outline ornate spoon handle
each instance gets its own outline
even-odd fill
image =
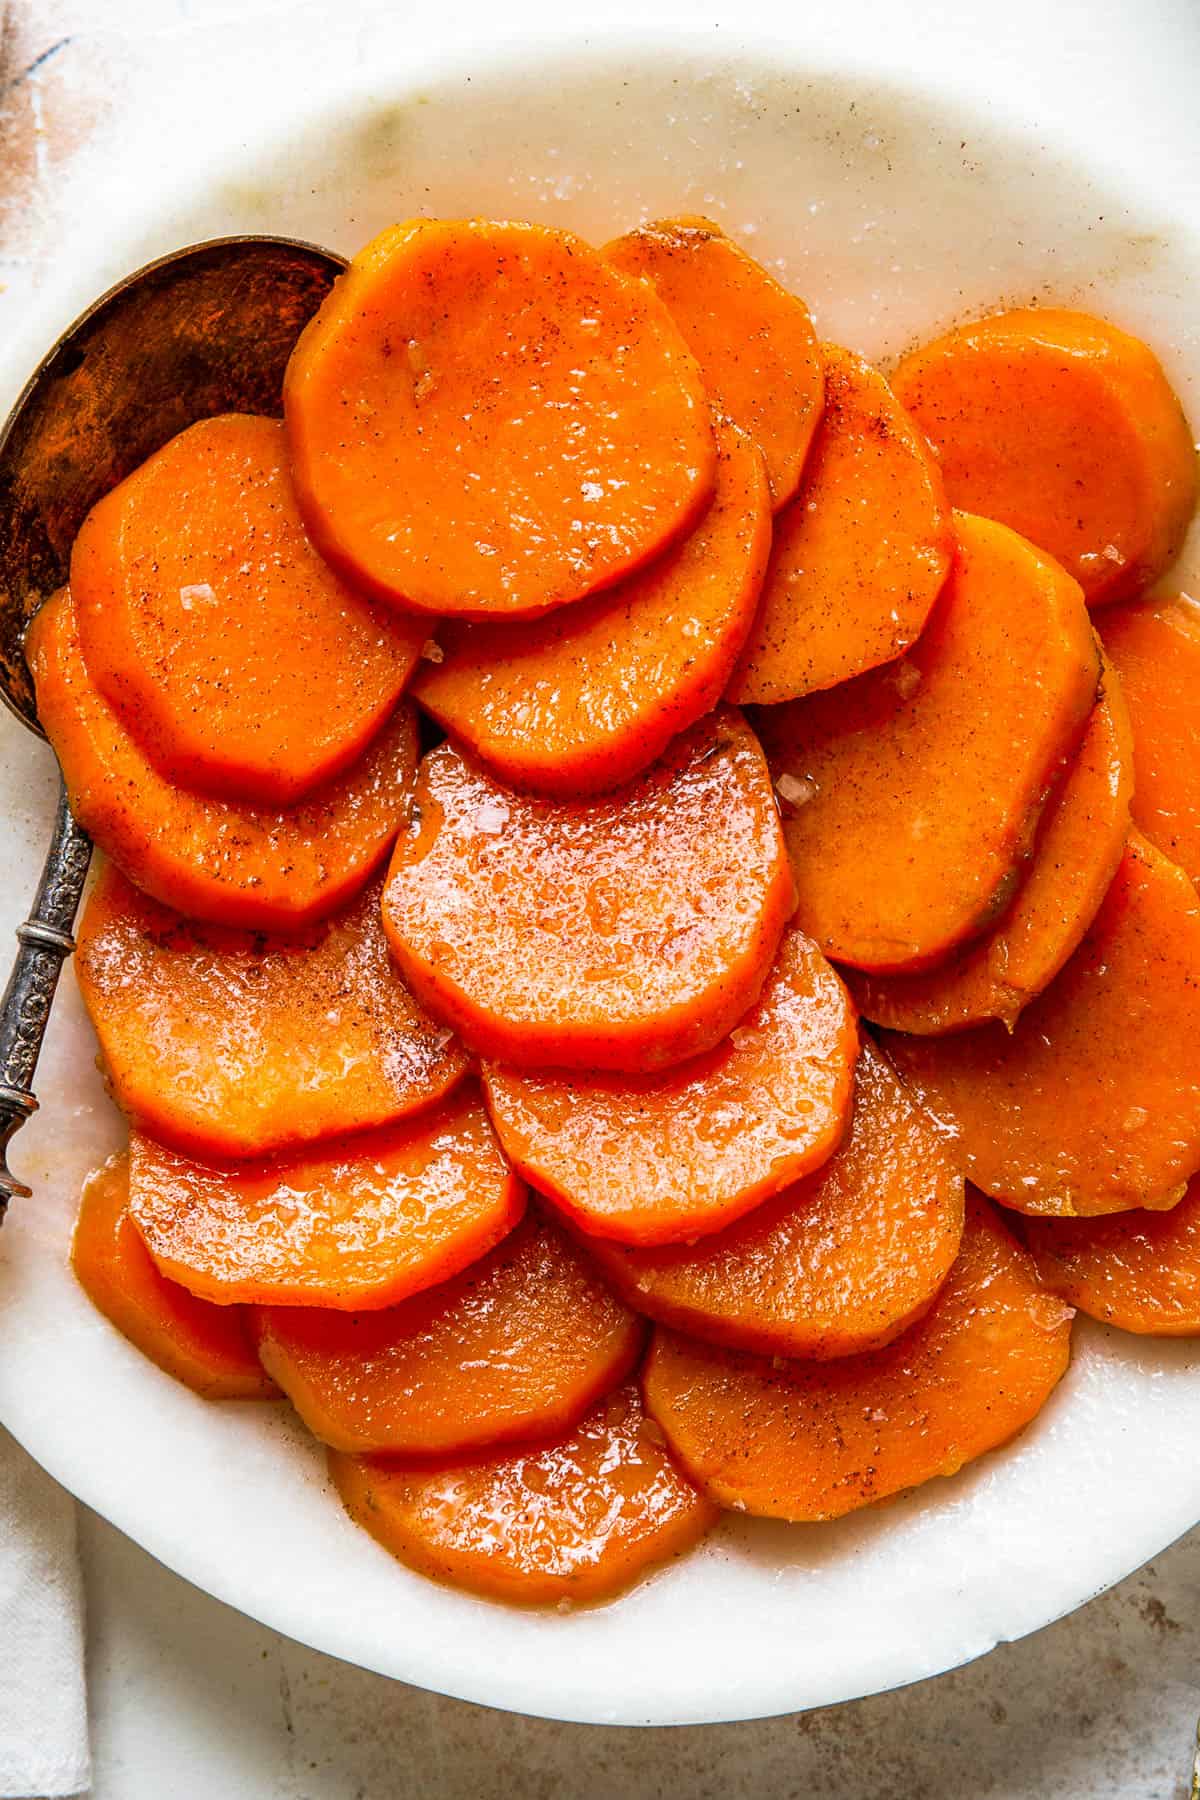
[[[30,1190],[13,1176],[7,1167],[7,1148],[12,1137],[38,1105],[31,1088],[63,960],[75,947],[72,930],[91,855],[91,841],[73,819],[61,785],[55,825],[31,915],[17,930],[19,948],[0,1006],[0,1221],[13,1194],[27,1195]]]

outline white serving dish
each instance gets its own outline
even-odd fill
[[[0,1418],[58,1479],[175,1570],[218,1597],[304,1642],[407,1681],[494,1706],[581,1721],[658,1724],[747,1718],[842,1700],[942,1671],[1059,1616],[1148,1559],[1200,1518],[1200,1344],[1143,1342],[1083,1325],[1070,1373],[1037,1423],[1012,1447],[893,1506],[822,1528],[728,1520],[702,1549],[610,1607],[564,1616],[511,1611],[433,1586],[398,1566],[346,1520],[325,1481],[321,1456],[284,1409],[205,1405],[158,1373],[95,1314],[66,1269],[70,1225],[81,1179],[120,1135],[93,1063],[94,1043],[68,972],[39,1076],[43,1109],[13,1149],[36,1197],[15,1203],[0,1239]],[[722,60],[706,49],[627,43],[622,48],[532,55],[522,48],[395,77],[374,70],[246,146],[216,120],[205,174],[158,193],[127,234],[97,233],[40,311],[33,336],[0,358],[0,392],[12,392],[54,328],[109,281],[150,256],[204,236],[259,230],[293,233],[351,252],[381,225],[413,212],[546,218],[601,240],[645,215],[708,211],[811,301],[822,333],[881,359],[966,313],[1037,298],[1085,305],[1149,337],[1195,418],[1200,416],[1200,248],[1193,219],[1160,217],[1153,203],[1028,137],[935,95],[812,67],[781,47]],[[47,751],[6,718],[0,721],[0,833],[7,881],[32,894],[52,811],[53,771]]]

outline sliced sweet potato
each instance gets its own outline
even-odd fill
[[[907,975],[873,976],[847,970],[847,979],[861,1011],[874,1022],[903,1032],[936,1035],[998,1018],[1011,1028],[1024,1006],[1045,988],[1074,952],[1102,902],[1120,860],[1128,834],[1133,783],[1133,740],[1119,682],[1110,665],[1105,666],[1102,693],[1079,747],[1043,811],[1032,860],[1011,906],[992,930],[959,950],[936,968]]]
[[[543,225],[416,219],[384,231],[356,257],[298,341],[287,371],[284,400],[295,482],[308,528],[324,556],[359,585],[410,608],[440,614],[530,616],[608,585],[646,561],[692,523],[714,488],[715,456],[708,403],[696,364],[666,309],[646,283],[624,278],[578,237]]]
[[[1134,833],[1102,906],[1076,953],[1051,985],[1024,1010],[1010,1035],[999,1023],[937,1039],[886,1034],[884,1041],[909,1089],[953,1139],[969,1177],[986,1192],[1023,1212],[1070,1216],[1174,1206],[1200,1162],[1200,901],[1186,875]]]
[[[822,410],[823,365],[807,305],[785,288],[714,223],[704,218],[680,217],[647,224],[606,245],[603,254],[610,263],[631,276],[648,278],[663,300],[699,364],[704,384],[719,407],[754,439],[765,456],[774,506],[781,507],[795,494]]]
[[[912,1329],[887,1348],[825,1364],[786,1363],[702,1344],[659,1326],[642,1376],[646,1404],[686,1472],[717,1504],[756,1515],[802,1521],[836,1518],[937,1477],[954,1475],[968,1462],[1007,1441],[1038,1413],[1068,1365],[1072,1309],[1040,1288],[1031,1259],[982,1200],[973,1199],[958,1261],[932,1307]]]
[[[1196,460],[1191,432],[1160,365],[1146,345],[1102,320],[1067,309],[1042,307],[1005,312],[959,328],[904,357],[891,379],[897,396],[938,451],[952,504],[1005,522],[1052,555],[1081,583],[1090,605],[1136,593],[1171,563],[1180,547],[1197,499]]]
[[[278,1399],[278,1391],[260,1364],[241,1308],[212,1306],[159,1273],[128,1213],[129,1176],[128,1155],[123,1153],[96,1172],[84,1187],[72,1245],[72,1264],[77,1278],[95,1307],[143,1354],[165,1372],[208,1399]]]
[[[752,622],[771,541],[770,509],[761,455],[743,432],[727,422],[717,421],[718,484],[708,509],[688,537],[611,591],[533,622],[449,623],[439,633],[440,661],[423,663],[413,685],[414,696],[458,741],[468,746],[503,779],[538,792],[568,796],[599,792],[630,779],[659,756],[672,738],[717,704]]]
[[[272,937],[189,921],[134,888],[113,864],[105,865],[85,904],[74,967],[85,1004],[97,1032],[114,1095],[138,1128],[184,1150],[233,1158],[255,1156],[402,1118],[442,1098],[466,1072],[467,1056],[451,1032],[430,1019],[408,991],[390,959],[380,913],[381,880],[375,881],[341,913],[298,936]]]
[[[677,1469],[661,1443],[661,1433],[645,1418],[636,1386],[631,1383],[598,1404],[574,1430],[545,1447],[490,1456],[440,1470],[406,1469],[387,1462],[329,1452],[329,1470],[348,1513],[392,1554],[419,1572],[494,1600],[530,1605],[600,1601],[630,1586],[654,1566],[692,1547],[716,1519],[716,1510]]]
[[[665,1072],[631,1077],[549,1071],[521,1071],[490,1063],[484,1070],[485,1097],[502,1144],[517,1168],[587,1233],[633,1244],[666,1244],[716,1231],[828,1158],[841,1137],[848,1115],[858,1038],[855,1014],[839,978],[808,938],[796,930],[787,932],[759,1001],[725,1040],[708,1054]]]
[[[39,719],[58,757],[75,818],[138,885],[167,905],[196,918],[260,930],[297,929],[335,910],[361,887],[381,861],[406,812],[418,753],[412,712],[403,704],[350,768],[288,809],[271,809],[181,790],[159,773],[91,683],[81,656],[72,601],[64,588],[41,608],[28,629],[26,652],[36,689]]]
[[[254,1323],[260,1356],[314,1435],[338,1450],[445,1459],[485,1445],[546,1439],[570,1430],[597,1400],[627,1378],[643,1347],[643,1325],[608,1289],[583,1257],[556,1228],[532,1212],[493,1251],[451,1280],[389,1309],[356,1315],[309,1308],[259,1308]]]
[[[1168,1212],[1131,1211],[1094,1219],[1026,1219],[1021,1230],[1044,1284],[1082,1312],[1128,1331],[1155,1336],[1188,1336],[1200,1334],[1200,1178],[1193,1178],[1183,1199]]]
[[[448,743],[438,746],[421,762],[413,823],[397,842],[384,893],[384,922],[394,951],[414,992],[480,1053],[519,1066],[564,1066],[633,1071],[667,1066],[714,1047],[759,996],[792,906],[792,884],[767,770],[756,739],[739,714],[723,708],[672,742],[665,756],[635,782],[600,800],[573,802],[529,798],[502,786]]]
[[[428,631],[418,621],[372,603],[345,584],[317,554],[304,531],[295,500],[280,421],[247,415],[223,415],[190,425],[99,501],[81,527],[71,553],[71,587],[87,674],[158,768],[180,786],[265,804],[285,805],[349,767],[393,709]]]
[[[954,543],[951,515],[938,466],[927,444],[878,372],[851,351],[825,344],[825,408],[797,497],[776,520],[774,542],[757,619],[730,684],[729,697],[740,702],[778,703],[827,688],[897,658],[917,640],[950,569]]]
[[[951,576],[924,635],[905,659],[847,684],[755,715],[784,809],[784,828],[799,893],[796,919],[830,957],[873,972],[926,967],[987,927],[1010,899],[1047,791],[1077,742],[1095,701],[1100,673],[1097,648],[1077,584],[1004,526],[958,514],[958,548]]]
[[[142,1135],[131,1139],[130,1213],[161,1272],[211,1302],[367,1310],[389,1307],[458,1273],[499,1241],[521,1219],[525,1191],[500,1152],[477,1094],[462,1089],[434,1111],[412,1120],[274,1159],[224,1165],[193,1160]]]
[[[856,1076],[854,1108],[847,1138],[829,1161],[723,1232],[697,1244],[641,1248],[590,1238],[588,1248],[619,1292],[639,1311],[697,1337],[766,1355],[827,1359],[855,1355],[889,1343],[924,1313],[933,1301],[958,1252],[963,1226],[963,1180],[928,1120],[908,1095],[880,1051],[864,1040]]]
[[[1145,835],[1200,886],[1200,605],[1183,595],[1104,610],[1097,621],[1106,651],[1119,674],[1133,727],[1134,794],[1132,816]]]

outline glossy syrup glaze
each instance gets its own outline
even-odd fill
[[[798,883],[797,920],[832,958],[875,972],[926,966],[983,928],[1011,895],[1017,867],[1028,854],[1043,798],[1078,740],[1095,700],[1101,671],[1096,646],[1078,585],[1005,527],[959,514],[956,563],[926,629],[907,657],[833,690],[753,714],[784,804],[784,828]]]
[[[158,768],[181,786],[266,804],[287,805],[349,765],[392,711],[428,631],[420,622],[370,602],[341,581],[317,555],[300,521],[286,458],[283,427],[277,420],[238,414],[203,420],[175,437],[92,509],[71,550],[71,588],[87,672]]]
[[[752,437],[765,455],[773,505],[779,509],[794,495],[821,415],[824,371],[808,307],[709,219],[673,218],[641,227],[605,245],[603,255],[612,265],[633,276],[647,278],[660,295],[698,363],[704,383],[716,406]]]
[[[1134,782],[1134,745],[1120,683],[1111,666],[1105,664],[1101,696],[1075,754],[1043,810],[1031,861],[1014,899],[997,926],[934,969],[909,975],[870,976],[848,969],[846,979],[863,1014],[884,1027],[920,1035],[936,1035],[997,1018],[1012,1027],[1024,1006],[1046,988],[1076,949],[1101,904],[1121,858],[1127,839]]]
[[[637,1387],[630,1383],[599,1403],[572,1432],[547,1445],[431,1471],[405,1470],[330,1453],[331,1474],[351,1515],[395,1555],[423,1573],[490,1597],[516,1603],[567,1605],[607,1599],[642,1576],[650,1566],[691,1548],[716,1519],[716,1510],[678,1470],[663,1445],[661,1432],[645,1415]]]
[[[670,740],[718,703],[753,620],[771,541],[769,502],[762,456],[751,441],[727,421],[715,420],[719,470],[713,499],[691,533],[645,568],[605,593],[532,622],[444,623],[438,627],[438,661],[422,661],[411,691],[456,740],[470,747],[502,778],[532,791],[570,796],[600,791],[632,778],[665,750]]]
[[[1184,594],[1105,609],[1096,619],[1100,634],[1122,684],[1134,731],[1134,820],[1147,838],[1200,885],[1200,605]]]
[[[961,1252],[943,1289],[925,1316],[891,1346],[863,1355],[823,1364],[786,1363],[704,1345],[659,1326],[643,1374],[646,1402],[682,1465],[712,1499],[735,1510],[797,1521],[835,1518],[938,1476],[952,1475],[972,1459],[1006,1441],[1038,1412],[1067,1367],[1072,1309],[1039,1287],[1033,1264],[986,1202],[977,1197],[971,1203]]]
[[[197,923],[148,898],[109,863],[88,898],[79,932],[76,972],[116,1098],[138,1127],[186,1150],[241,1158],[392,1121],[439,1099],[464,1075],[468,1057],[452,1033],[428,1016],[405,987],[389,956],[380,915],[381,881],[375,880],[341,912],[298,935],[280,937]]]
[[[1138,593],[1156,579],[1179,552],[1197,500],[1195,443],[1178,401],[1150,347],[1102,319],[1050,305],[995,314],[957,328],[903,358],[892,376],[897,395],[938,453],[952,503],[1006,523],[1046,551],[1081,583],[1090,606]]]
[[[1174,1205],[1200,1162],[1200,903],[1188,877],[1133,833],[1103,904],[1078,950],[1048,989],[1024,1010],[1011,1033],[998,1023],[937,1039],[885,1034],[884,1042],[908,1088],[945,1131],[971,1180],[990,1194],[1021,1211],[1051,1215],[1085,1215]]]
[[[1127,1331],[1156,1336],[1187,1336],[1200,1333],[1200,1177],[1193,1178],[1183,1199],[1167,1212],[1139,1210],[1090,1219],[1023,1219],[1021,1231],[1046,1285],[1088,1315]]]
[[[638,1310],[700,1338],[768,1355],[827,1359],[858,1354],[889,1342],[928,1309],[958,1253],[963,1227],[963,1180],[935,1130],[906,1092],[883,1055],[868,1038],[863,1044],[855,1076],[853,1108],[846,1137],[829,1160],[733,1225],[695,1243],[646,1248],[591,1238],[589,1248],[616,1287]]]
[[[761,996],[725,1041],[706,1055],[659,1074],[635,1076],[516,1070],[495,1063],[484,1066],[485,1094],[501,1140],[517,1167],[588,1233],[630,1242],[665,1243],[717,1230],[826,1159],[840,1138],[848,1116],[858,1036],[855,1014],[841,981],[809,938],[793,928],[786,933]]]
[[[350,768],[289,808],[273,808],[187,792],[172,785],[155,768],[90,681],[82,658],[70,595],[64,589],[41,609],[30,628],[26,644],[42,722],[56,750],[75,816],[102,849],[152,896],[197,918],[258,929],[293,929],[329,913],[361,887],[384,855],[406,812],[418,751],[413,714],[403,704]]]
[[[384,892],[384,923],[400,966],[414,991],[481,1053],[524,1066],[558,1065],[631,1070],[666,1066],[713,1047],[758,997],[793,903],[792,883],[767,770],[757,741],[738,713],[721,708],[672,742],[665,756],[634,783],[591,803],[536,799],[502,786],[447,742],[426,755],[419,770],[413,822],[397,842]]]
[[[302,337],[288,368],[285,406],[296,484],[309,528],[323,554],[368,588],[430,614],[529,616],[607,585],[643,562],[691,524],[712,491],[716,460],[707,399],[693,357],[650,287],[617,274],[581,238],[542,225],[413,220],[384,232],[360,254]]]
[[[826,402],[796,498],[778,515],[759,615],[731,683],[730,697],[742,703],[777,703],[822,690],[896,658],[916,641],[949,571],[953,550],[951,515],[936,460],[878,372],[851,351],[829,344],[822,346]]]
[[[278,1391],[262,1367],[251,1340],[245,1308],[215,1306],[159,1273],[128,1213],[129,1159],[124,1151],[94,1173],[84,1187],[74,1233],[71,1259],[73,1272],[95,1307],[141,1352],[166,1373],[206,1399],[277,1399]]]
[[[217,1302],[320,1306],[341,1310],[386,1307],[452,1276],[490,1249],[520,1219],[525,1191],[503,1158],[477,1095],[468,1087],[414,1120],[323,1143],[309,1151],[246,1163],[222,1164],[196,1161],[136,1133],[131,1142],[130,1212],[159,1268],[200,1296]]]
[[[585,1256],[553,1225],[532,1211],[490,1253],[453,1279],[382,1312],[336,1315],[326,1310],[262,1308],[255,1320],[260,1356],[316,1436],[337,1449],[444,1458],[485,1444],[547,1438],[572,1427],[595,1400],[626,1378],[642,1350],[645,1326],[610,1291]]]

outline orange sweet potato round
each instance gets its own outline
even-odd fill
[[[740,715],[724,708],[673,741],[665,755],[635,782],[600,800],[570,802],[530,798],[501,785],[447,743],[436,747],[421,763],[413,822],[397,842],[384,893],[384,924],[401,969],[416,994],[480,1053],[519,1066],[563,1066],[634,1071],[668,1066],[714,1047],[756,1000],[773,960],[794,895],[767,769],[757,742]]]
[[[456,740],[470,748],[502,778],[519,787],[565,796],[595,793],[630,779],[664,752],[671,738],[709,711],[719,700],[754,617],[771,541],[770,508],[761,454],[744,434],[725,420],[715,426],[719,454],[717,484],[712,501],[690,534],[612,590],[533,622],[447,623],[439,632],[438,661],[424,661],[413,683],[413,695]]]
[[[590,1238],[588,1248],[619,1292],[639,1311],[697,1337],[766,1355],[827,1359],[854,1355],[886,1345],[928,1310],[958,1253],[963,1227],[963,1181],[932,1127],[869,1039],[864,1042],[857,1070],[853,1113],[847,1138],[827,1163],[722,1232],[696,1244],[641,1248]]]
[[[1134,795],[1132,809],[1134,821],[1148,838],[1200,886],[1200,605],[1183,595],[1172,598],[1157,598],[1105,610],[1097,620],[1106,651],[1120,676],[1133,727]]]
[[[721,410],[751,435],[765,455],[774,507],[781,507],[795,494],[822,410],[823,370],[808,308],[710,220],[683,216],[645,225],[606,245],[603,254],[612,265],[632,276],[649,278],[698,361],[705,386]]]
[[[928,966],[988,926],[1010,898],[1046,793],[1078,741],[1094,703],[1100,676],[1098,653],[1078,584],[1005,527],[959,514],[955,567],[926,631],[905,660],[823,693],[754,714],[784,807],[784,828],[797,882],[797,921],[832,958],[876,973]]]
[[[595,1602],[612,1597],[660,1563],[691,1548],[715,1521],[717,1511],[680,1473],[663,1447],[659,1431],[645,1418],[636,1386],[629,1384],[597,1405],[574,1430],[542,1448],[508,1452],[437,1470],[408,1469],[384,1462],[329,1453],[330,1474],[350,1515],[397,1558],[423,1574],[493,1600],[529,1605]]]
[[[183,1150],[234,1158],[255,1156],[402,1118],[442,1098],[466,1072],[467,1056],[451,1032],[429,1018],[406,989],[389,956],[380,913],[381,882],[375,881],[341,913],[298,936],[272,937],[189,921],[140,892],[111,864],[104,867],[85,904],[74,967],[85,1004],[97,1032],[114,1095],[138,1128]]]
[[[997,1019],[1012,1027],[1024,1006],[1047,986],[1077,947],[1104,898],[1121,857],[1128,834],[1135,753],[1129,722],[1116,673],[1106,664],[1101,695],[1079,747],[1043,811],[1031,863],[1011,906],[993,929],[930,970],[907,975],[873,976],[850,970],[846,976],[860,1010],[875,1023],[903,1032],[934,1035]]]
[[[1024,1010],[1010,1035],[999,1023],[937,1039],[886,1034],[884,1041],[905,1083],[956,1144],[967,1173],[986,1192],[1023,1212],[1086,1215],[1176,1204],[1200,1160],[1200,902],[1186,876],[1134,833],[1102,906],[1076,953],[1051,985]]]
[[[587,1233],[631,1243],[664,1244],[716,1231],[827,1158],[841,1137],[849,1109],[858,1035],[854,1011],[839,978],[808,938],[794,930],[787,932],[759,1001],[720,1045],[700,1058],[655,1075],[623,1076],[516,1070],[490,1063],[484,1070],[485,1095],[500,1141],[517,1168]]]
[[[451,1280],[386,1310],[356,1315],[315,1308],[262,1308],[256,1312],[255,1327],[260,1357],[314,1435],[338,1450],[445,1459],[485,1445],[544,1439],[568,1431],[598,1399],[627,1378],[643,1347],[643,1328],[557,1228],[531,1212],[495,1249]]]
[[[1041,307],[1002,313],[959,328],[903,358],[892,379],[896,395],[938,451],[952,503],[1007,523],[1049,553],[1081,583],[1090,605],[1135,593],[1165,569],[1178,552],[1197,499],[1196,458],[1191,432],[1159,363],[1145,344],[1104,321],[1066,309]]]
[[[954,543],[951,515],[938,466],[925,440],[906,415],[880,374],[855,354],[834,345],[824,345],[825,407],[797,497],[778,517],[758,617],[729,686],[729,697],[741,703],[778,703],[831,687],[898,657],[917,640],[950,569]]]
[[[219,1303],[323,1307],[350,1312],[388,1307],[451,1277],[489,1250],[519,1221],[524,1208],[524,1189],[503,1158],[477,1094],[462,1089],[440,1107],[413,1120],[329,1142],[303,1152],[250,1163],[199,1162],[138,1134],[131,1141],[130,1213],[159,1269],[204,1299]]]
[[[351,590],[318,556],[304,532],[295,501],[280,421],[246,415],[223,415],[190,425],[99,501],[86,519],[71,550],[71,586],[87,674],[158,768],[178,785],[266,804],[287,805],[349,766],[393,709],[427,633],[418,619],[403,619]]]
[[[646,561],[692,523],[713,489],[716,462],[708,404],[696,365],[665,308],[647,284],[623,277],[578,237],[543,225],[414,219],[383,232],[356,257],[298,341],[287,371],[284,400],[295,482],[308,529],[325,557],[366,589],[420,611],[441,614],[530,616],[608,585]]]
[[[72,1245],[72,1265],[77,1278],[95,1307],[139,1350],[165,1372],[209,1400],[278,1398],[278,1391],[258,1360],[242,1308],[213,1306],[158,1272],[128,1212],[129,1179],[128,1158],[124,1153],[95,1173],[84,1187]]]
[[[75,818],[131,879],[161,902],[193,917],[259,930],[297,929],[333,911],[359,890],[385,855],[405,813],[416,765],[417,737],[412,714],[404,704],[348,769],[289,808],[277,809],[192,793],[172,785],[159,773],[91,683],[81,656],[72,602],[65,588],[43,606],[27,630],[26,652],[36,689],[39,719],[57,755]]]
[[[1200,1335],[1200,1177],[1194,1177],[1184,1198],[1168,1212],[1134,1210],[1095,1219],[1025,1219],[1021,1231],[1045,1285],[1085,1314],[1133,1333],[1162,1336]]]
[[[971,1204],[960,1256],[934,1305],[912,1329],[887,1348],[834,1362],[790,1364],[709,1346],[658,1327],[642,1377],[646,1404],[686,1472],[718,1504],[756,1515],[802,1521],[836,1518],[939,1476],[953,1475],[969,1461],[1007,1441],[1038,1413],[1068,1365],[1071,1309],[1039,1287],[1032,1261],[987,1206],[977,1198]]]

